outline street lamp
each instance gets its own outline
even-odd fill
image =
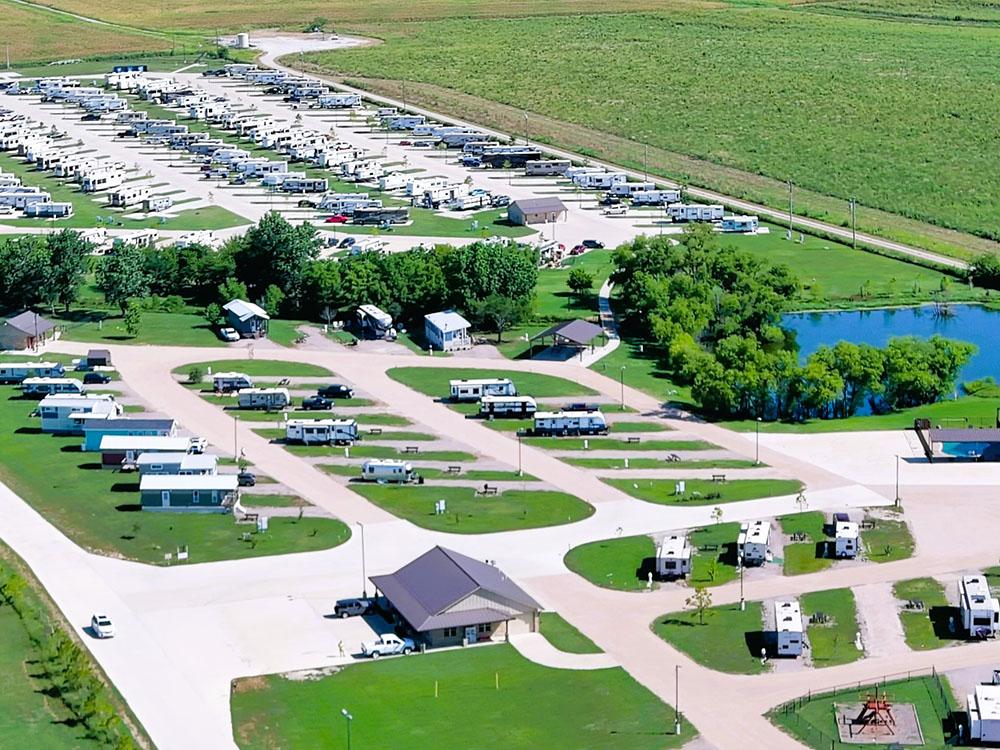
[[[738,554],[738,564],[740,575],[740,610],[745,611],[744,582],[744,563],[743,554]]]
[[[522,431],[518,430],[517,434],[518,444],[518,475],[519,477],[523,475],[522,462]]]
[[[341,713],[345,717],[346,721],[347,731],[347,749],[350,750],[351,748],[351,725],[353,720],[353,716],[348,711],[345,707]]]
[[[523,112],[524,124],[524,134],[525,146],[529,145],[528,134],[528,116],[527,111]]]
[[[900,456],[898,453],[896,456],[895,488],[895,504],[898,509],[901,501],[900,494],[899,486],[900,474]]]
[[[760,464],[759,453],[759,430],[761,421],[761,417],[757,417],[755,424],[755,464]]]
[[[675,735],[679,736],[681,732],[681,725],[679,707],[679,673],[680,665],[675,665],[675,727],[674,725]]]
[[[361,546],[362,566],[363,588],[363,598],[367,599],[367,592],[366,587],[367,583],[366,570],[365,537],[365,530],[363,522],[356,522],[361,532]]]
[[[621,400],[621,406],[623,410],[625,406],[624,389],[624,373],[627,367],[623,365],[620,369]]]

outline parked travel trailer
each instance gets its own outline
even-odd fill
[[[656,554],[656,572],[659,577],[670,579],[683,577],[691,572],[693,550],[689,543],[686,534],[677,534],[664,537],[659,543]]]
[[[486,378],[484,379],[458,379],[450,381],[450,398],[454,401],[478,401],[487,396],[517,396],[517,391],[513,381],[507,378]]]
[[[82,394],[85,390],[81,380],[62,377],[28,377],[21,381],[22,394],[27,397],[42,397],[55,394]]]
[[[655,184],[651,182],[620,182],[612,185],[609,191],[611,195],[623,197],[631,197],[640,193],[649,192],[655,190]]]
[[[774,603],[775,631],[775,651],[778,656],[786,656],[797,657],[801,655],[803,647],[803,628],[800,608],[797,601],[779,600]]]
[[[29,218],[64,218],[72,216],[74,211],[74,205],[70,202],[36,202],[26,205],[24,209],[25,216]]]
[[[13,362],[9,363],[0,363],[0,384],[19,384],[27,378],[61,378],[65,372],[64,366],[60,363],[52,362]]]
[[[607,435],[609,430],[603,414],[599,411],[558,411],[556,412],[536,412],[534,416],[533,432],[535,435],[550,436],[585,435]]]
[[[385,126],[392,130],[410,130],[418,126],[425,124],[426,120],[425,116],[421,115],[397,115],[383,119]]]
[[[409,209],[403,207],[357,206],[353,214],[353,224],[361,225],[406,224],[409,220]]]
[[[689,221],[717,221],[723,219],[724,207],[720,205],[686,204],[676,203],[668,206],[667,211],[668,216],[674,221],[680,222]]]
[[[487,193],[477,193],[479,194],[458,196],[447,205],[448,209],[453,211],[472,210],[480,209],[491,205],[491,196]]]
[[[392,317],[374,305],[367,304],[359,306],[357,313],[358,329],[362,338],[373,339],[395,339],[395,334]]]
[[[173,198],[169,196],[159,196],[146,199],[143,203],[143,210],[148,213],[155,213],[165,211],[173,206]]]
[[[319,96],[317,100],[317,106],[323,108],[348,108],[361,106],[362,102],[360,94],[352,93],[327,93]]]
[[[985,575],[962,576],[959,585],[959,605],[963,628],[971,638],[990,638],[995,637],[1000,626],[1000,602],[993,596]]]
[[[417,476],[411,464],[402,460],[392,459],[372,459],[364,462],[361,468],[361,479],[367,481],[395,483],[404,483],[416,480]]]
[[[640,192],[631,195],[632,204],[637,206],[640,205],[649,205],[660,206],[669,205],[680,201],[681,197],[681,191],[672,189],[660,190],[654,189]]]
[[[479,412],[482,417],[526,417],[533,414],[537,411],[537,404],[533,398],[525,396],[496,396],[486,395],[481,398]]]
[[[528,161],[538,161],[542,154],[536,149],[529,149],[521,148],[516,151],[496,151],[500,146],[484,149],[481,158],[483,166],[494,168],[502,168],[519,169],[524,168]]]
[[[324,193],[329,189],[328,180],[324,178],[300,177],[290,177],[281,182],[280,189],[285,192],[308,193]]]
[[[622,172],[600,172],[596,173],[585,173],[576,175],[572,179],[577,186],[583,189],[602,189],[607,190],[612,188],[616,185],[625,183],[627,180],[627,175]]]
[[[835,534],[834,551],[835,557],[853,559],[858,555],[859,547],[859,529],[858,524],[853,522],[837,521],[835,524]]]
[[[288,390],[284,388],[248,388],[239,390],[238,397],[239,408],[276,410],[290,406],[291,400]]]
[[[422,196],[428,190],[446,186],[449,184],[447,179],[439,177],[433,177],[431,178],[410,178],[406,185],[405,196],[412,197]]]
[[[756,521],[741,524],[737,542],[737,554],[743,566],[757,566],[764,565],[767,561],[770,524],[764,521]]]
[[[348,445],[359,439],[358,425],[356,419],[331,419],[309,420],[293,419],[286,422],[286,442],[309,444],[325,444]]]
[[[119,187],[109,193],[109,202],[111,206],[124,208],[129,206],[141,204],[150,197],[150,187],[147,185],[137,185],[133,183]]]
[[[359,208],[382,208],[382,200],[370,198],[368,193],[327,193],[320,201],[317,207],[320,210],[344,214],[350,216]]]
[[[740,233],[748,233],[757,232],[759,225],[759,220],[757,216],[753,215],[733,215],[723,217],[721,227],[721,231],[725,232]]]
[[[253,379],[247,374],[235,372],[222,372],[213,375],[213,391],[225,393],[254,387]]]
[[[108,169],[104,170],[97,170],[84,176],[81,181],[81,190],[84,192],[96,192],[116,188],[123,184],[125,176],[124,172],[117,169]]]
[[[405,188],[408,180],[408,176],[397,172],[392,172],[379,178],[379,189],[382,191],[390,191]]]
[[[973,694],[967,694],[967,707],[969,730],[969,739],[976,744],[993,745],[1000,743],[1000,676],[995,669],[993,673],[992,683],[976,685]]]
[[[563,175],[572,165],[571,160],[557,159],[548,159],[544,160],[530,160],[525,163],[525,173],[529,176],[546,176]]]

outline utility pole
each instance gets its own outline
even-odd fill
[[[755,464],[760,464],[759,453],[759,432],[761,420],[762,418],[758,417],[755,422]]]
[[[900,472],[900,456],[898,453],[896,456],[895,488],[895,504],[898,509],[901,501],[899,488]]]
[[[528,115],[526,111],[523,112],[524,124],[524,134],[525,146],[527,146],[529,142],[528,135]]]
[[[680,665],[675,665],[675,735],[680,735],[681,731],[681,725],[679,707],[679,673]]]
[[[788,239],[792,239],[793,227],[793,188],[794,186],[792,181],[788,180],[789,207],[788,218]]]
[[[5,44],[6,62],[6,69],[10,70],[10,47],[9,43]]]
[[[850,208],[852,232],[852,245],[853,249],[857,249],[856,226],[856,210],[857,202],[856,197],[852,196],[850,200]]]
[[[366,569],[365,538],[365,528],[363,522],[356,522],[361,532],[361,544],[362,566],[363,588],[362,598],[367,599],[367,591],[366,586],[367,582]]]
[[[622,365],[620,371],[621,398],[621,405],[623,412],[625,405],[624,382],[624,374],[627,366]]]
[[[644,144],[644,181],[648,181],[648,144]]]

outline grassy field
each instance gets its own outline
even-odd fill
[[[634,388],[666,402],[688,405],[693,405],[689,387],[676,385],[662,366],[664,352],[661,346],[623,339],[618,348],[589,368],[612,378],[621,378],[626,386]],[[621,367],[627,368],[622,374]]]
[[[783,553],[784,557],[783,568],[784,575],[798,575],[816,572],[826,569],[832,564],[833,560],[824,556],[828,542],[825,531],[825,517],[822,512],[810,511],[782,517],[778,519],[783,533],[787,535],[804,534],[806,538],[800,542],[791,542],[785,545]]]
[[[312,505],[299,496],[280,494],[245,493],[241,495],[241,506],[251,508],[292,507],[306,507]]]
[[[203,316],[188,313],[143,312],[140,334],[134,338],[126,332],[123,320],[115,311],[79,311],[71,314],[70,318],[60,318],[63,327],[63,336],[66,340],[98,343],[173,346],[191,346],[220,347],[225,345],[218,337]]]
[[[544,527],[577,521],[592,515],[595,508],[572,496],[561,492],[530,490],[508,490],[496,496],[479,497],[472,487],[416,486],[399,486],[357,483],[351,488],[388,512],[424,528],[453,533],[472,534]],[[446,513],[436,515],[433,508],[438,500],[446,501]]]
[[[543,374],[515,372],[474,368],[441,368],[403,367],[388,370],[387,374],[393,379],[423,394],[448,399],[450,395],[449,380],[457,379],[508,378],[512,380],[520,393],[537,397],[567,397],[595,395],[595,391],[590,388],[568,380]]]
[[[655,545],[651,537],[644,535],[639,536],[621,537],[587,543],[573,548],[564,556],[564,562],[570,570],[596,585],[611,589],[627,591],[643,591],[647,585],[647,571],[652,569],[652,561],[656,552]]]
[[[848,663],[861,659],[864,654],[855,647],[855,634],[859,631],[854,596],[850,589],[842,588],[803,594],[800,598],[803,620],[807,622],[806,633],[810,647],[809,653],[814,667],[829,667]],[[819,623],[808,622],[809,618],[817,613],[821,613],[829,618],[826,622]]]
[[[653,631],[661,638],[674,646],[705,667],[723,672],[739,674],[757,674],[767,670],[767,664],[762,664],[759,656],[763,641],[761,603],[747,601],[745,610],[741,611],[738,604],[715,606],[705,612],[704,624],[700,624],[698,614],[693,611],[676,612],[657,618],[652,625]]]
[[[692,587],[701,586],[707,587],[721,585],[735,580],[738,576],[736,545],[740,524],[736,522],[715,524],[694,530],[688,534],[689,543],[697,550],[692,559],[692,571],[688,578],[688,582]]]
[[[564,652],[582,654],[602,653],[601,649],[572,625],[556,612],[542,612],[540,619],[540,632],[554,647]]]
[[[586,670],[558,670],[539,666],[521,657],[510,645],[498,645],[352,665],[321,679],[290,679],[275,675],[237,681],[232,692],[234,736],[239,747],[251,750],[270,748],[342,748],[346,729],[338,709],[346,706],[355,718],[352,724],[353,746],[436,750],[443,748],[486,748],[502,739],[502,747],[512,750],[559,747],[600,750],[661,750],[678,747],[693,738],[687,721],[680,736],[672,736],[674,711],[620,669]]]
[[[172,372],[176,375],[187,375],[192,368],[200,368],[205,375],[206,381],[210,383],[211,378],[207,374],[210,367],[213,373],[224,372],[238,372],[252,376],[269,377],[331,377],[335,374],[324,367],[307,363],[291,362],[286,362],[278,360],[256,359],[234,359],[190,363],[176,368]]]
[[[603,479],[604,482],[638,499],[657,504],[695,506],[736,502],[768,497],[790,495],[799,492],[803,486],[796,480],[760,479],[732,480],[722,483],[713,482],[709,480],[686,479],[686,494],[678,496],[674,494],[674,485],[678,480],[661,480]]]
[[[361,25],[359,30],[387,41],[382,45],[308,56],[312,63],[355,79],[380,78],[379,91],[398,94],[399,85],[387,81],[406,79],[409,99],[466,114],[477,105],[479,118],[516,133],[490,101],[535,114],[532,134],[635,165],[647,158],[639,142],[651,145],[650,166],[688,181],[787,206],[787,191],[779,183],[790,178],[801,188],[796,207],[840,223],[847,218],[846,199],[855,194],[861,205],[958,229],[994,236],[997,230],[985,219],[1000,205],[1000,178],[977,179],[976,175],[990,171],[979,125],[995,118],[982,87],[992,87],[993,71],[984,54],[997,42],[995,29],[941,24],[887,24],[877,19],[792,10],[767,3],[752,8],[699,10],[683,5],[673,13],[490,20],[478,22],[472,35],[465,20]],[[888,229],[900,239],[914,239],[919,227],[862,207],[859,226]],[[733,102],[726,89],[736,70],[751,96],[739,102],[739,127],[732,127]],[[623,48],[628,50],[628,75],[604,61]],[[666,71],[658,62],[658,50],[671,49],[679,60]],[[448,66],[440,65],[441,37],[451,39]],[[580,91],[615,91],[615,97],[581,97]],[[927,232],[926,244],[945,245],[945,235]],[[949,128],[923,129],[924,122],[949,122]],[[551,38],[570,40],[553,49]],[[550,83],[542,88],[531,85],[542,78]],[[524,40],[511,50],[509,39]]]
[[[7,396],[14,391],[8,387],[0,398],[0,477],[14,491],[77,544],[97,552],[150,563],[164,563],[164,554],[186,545],[193,563],[327,549],[347,541],[351,533],[340,520],[272,518],[268,533],[250,535],[245,542],[242,535],[251,528],[236,525],[231,515],[183,513],[149,513],[139,510],[138,479],[101,469],[98,455],[79,452],[80,436],[58,437],[39,432],[36,422],[27,416],[37,403]]]
[[[739,459],[699,460],[685,460],[670,462],[661,459],[641,458],[629,458],[629,469],[641,469],[728,468],[753,468],[758,465],[752,461]],[[562,459],[566,463],[583,468],[594,469],[626,469],[622,458],[587,458],[567,457]]]
[[[929,577],[900,581],[894,584],[893,589],[894,596],[900,601],[919,600],[923,602],[923,610],[914,611],[904,610],[900,612],[906,643],[911,649],[918,650],[934,649],[953,643],[960,638],[959,632],[951,633],[948,628],[949,618],[953,618],[960,624],[959,609],[948,604],[943,586],[934,579]]]
[[[638,443],[631,443],[611,437],[576,438],[572,437],[525,437],[525,443],[539,448],[551,450],[577,451],[590,450],[633,452],[666,451],[690,451],[711,450],[717,448],[713,444],[699,440],[667,440],[659,439],[643,440]],[[588,448],[583,444],[586,439]]]

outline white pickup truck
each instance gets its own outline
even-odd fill
[[[403,639],[392,633],[380,635],[376,640],[363,643],[361,647],[363,654],[372,658],[376,659],[383,655],[401,654],[408,655],[416,648],[413,640],[407,638]]]

